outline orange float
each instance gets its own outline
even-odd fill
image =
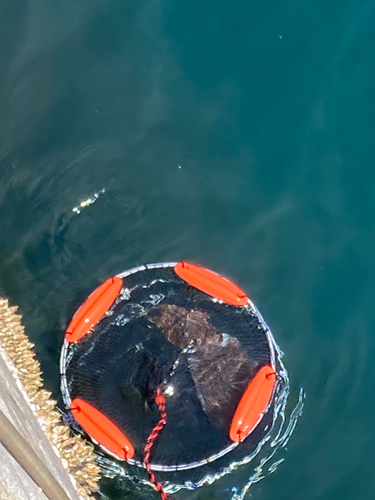
[[[107,417],[89,403],[79,398],[75,398],[71,404],[71,411],[76,420],[87,433],[101,445],[118,458],[124,460],[132,458],[135,452],[133,445],[120,429]]]
[[[70,344],[79,340],[91,330],[100,320],[113,304],[122,287],[123,281],[120,277],[113,277],[108,279],[94,291],[90,295],[84,303],[80,307],[75,314],[67,329],[65,337]]]
[[[229,436],[232,441],[243,441],[255,428],[261,419],[270,401],[274,388],[276,377],[275,369],[269,365],[264,365],[259,371],[250,383],[242,397],[232,420]]]
[[[175,265],[174,270],[178,276],[191,285],[203,292],[224,302],[237,306],[243,306],[248,304],[248,298],[243,290],[229,280],[214,272],[200,266],[185,262],[180,262]]]

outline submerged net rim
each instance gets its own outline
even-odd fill
[[[246,305],[239,306],[254,314],[264,330],[269,349],[270,355],[271,366],[285,382],[285,376],[286,370],[280,361],[279,351],[277,345],[269,327],[259,311],[250,299],[247,296],[247,301]],[[206,458],[201,460],[183,464],[169,465],[164,465],[156,463],[151,463],[151,470],[157,472],[174,472],[190,470],[212,463],[234,450],[241,443],[237,442],[233,442],[217,453],[213,454]],[[69,352],[70,342],[65,338],[61,352],[60,359],[60,372],[61,390],[63,401],[68,410],[71,406],[72,402],[68,386],[66,371],[72,356]],[[173,268],[179,263],[175,262],[164,262],[160,263],[153,263],[134,267],[117,274],[116,277],[122,279],[139,272],[155,269],[162,269]],[[126,462],[130,465],[145,469],[146,467],[143,462],[131,458],[127,459],[122,459],[117,456],[100,443],[90,436],[90,439],[106,454],[120,461]],[[272,396],[267,406],[260,415],[256,425],[257,426],[274,402],[274,397],[278,384],[275,384]],[[133,290],[123,286],[118,295],[123,293],[128,294]],[[223,300],[211,296],[210,298],[213,302],[224,303]],[[282,370],[277,370],[276,356],[279,364]],[[106,312],[106,315],[110,312],[113,306]],[[274,418],[271,428],[272,429],[274,422]]]

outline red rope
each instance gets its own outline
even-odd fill
[[[166,494],[163,490],[161,483],[158,482],[155,477],[151,470],[150,457],[151,450],[160,432],[166,424],[166,419],[167,415],[165,409],[165,399],[161,392],[159,388],[157,390],[157,395],[155,401],[158,406],[160,414],[160,419],[158,423],[152,430],[147,440],[144,450],[145,454],[144,459],[144,463],[147,471],[149,475],[151,483],[153,483],[155,488],[160,494],[162,500],[169,500]]]

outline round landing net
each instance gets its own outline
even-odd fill
[[[77,312],[71,324],[81,315],[80,323],[68,328],[61,356],[61,383],[64,402],[75,418],[74,429],[90,436],[103,454],[139,468],[141,477],[145,467],[145,448],[152,430],[158,423],[160,415],[157,396],[163,396],[167,418],[150,451],[148,470],[158,475],[158,480],[168,484],[175,482],[194,485],[204,477],[254,453],[271,428],[275,417],[275,403],[285,384],[284,370],[279,359],[277,347],[267,325],[254,305],[236,286],[215,274],[212,286],[213,273],[189,264],[194,272],[186,275],[182,271],[184,264],[169,263],[143,266],[118,275],[113,299],[103,301],[105,311],[100,309],[101,294],[86,311],[86,302]],[[272,391],[247,436],[238,434],[238,439],[233,438],[234,417],[250,385],[263,369],[270,369],[267,376],[274,376]],[[130,448],[113,447],[104,435],[111,424],[130,442]],[[93,411],[85,421],[77,417],[77,407],[80,412],[84,404]],[[228,292],[228,285],[237,289]]]

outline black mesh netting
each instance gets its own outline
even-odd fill
[[[166,397],[167,423],[152,450],[152,462],[166,466],[196,462],[218,453],[230,445],[229,428],[236,408],[248,384],[262,366],[272,363],[271,350],[264,326],[257,314],[250,306],[240,307],[224,304],[201,292],[177,277],[172,268],[158,268],[139,271],[124,278],[124,286],[111,310],[90,333],[68,348],[66,378],[70,398],[82,398],[102,412],[124,432],[136,449],[134,459],[142,463],[147,436],[159,418],[155,397],[158,387]],[[237,455],[247,453],[254,449],[272,420],[270,410],[255,431],[231,453]]]

